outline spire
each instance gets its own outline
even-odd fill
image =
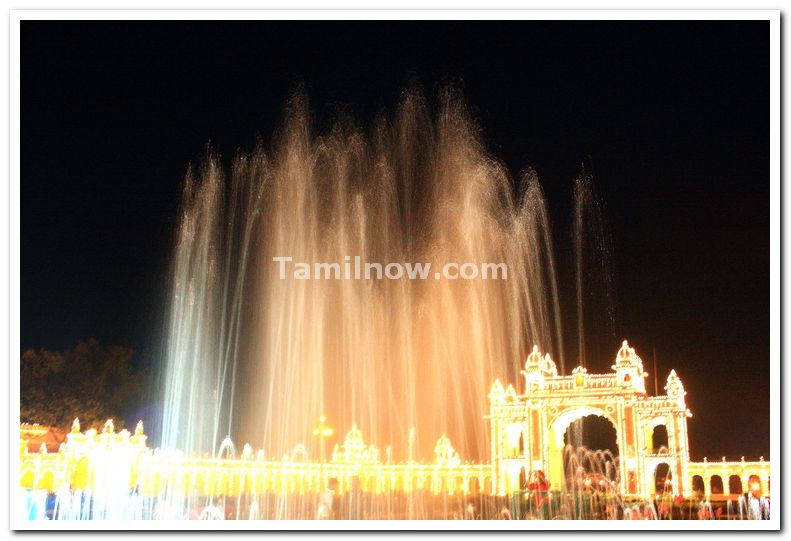
[[[629,362],[633,361],[634,357],[636,356],[634,348],[630,347],[627,340],[623,340],[622,345],[617,354],[616,359],[616,363],[623,362]]]
[[[541,371],[545,377],[557,377],[558,374],[556,365],[548,352],[544,357],[544,358],[541,364]]]
[[[632,387],[636,392],[645,393],[645,379],[648,374],[644,372],[642,359],[637,355],[635,349],[629,346],[628,340],[624,340],[621,347],[616,355],[615,364],[611,367],[616,373],[619,384]]]
[[[524,368],[521,372],[525,378],[525,387],[527,393],[535,386],[540,386],[545,378],[557,377],[558,373],[556,365],[549,354],[542,355],[537,345],[534,345],[532,351],[528,356],[525,363]]]
[[[447,465],[451,466],[460,464],[460,458],[458,453],[454,448],[449,438],[443,433],[436,443],[434,451],[435,453],[435,461],[437,465]]]
[[[525,371],[538,370],[541,364],[542,360],[541,354],[537,345],[534,345],[532,351],[528,356],[525,365]]]
[[[672,369],[667,379],[667,382],[664,388],[666,390],[668,398],[676,401],[680,407],[685,408],[685,395],[687,394],[681,380],[674,369]]]
[[[353,463],[379,463],[379,451],[374,445],[366,445],[363,438],[362,433],[355,423],[346,435],[346,436],[340,448],[336,447],[334,448],[331,460],[332,462]]]
[[[492,385],[490,389],[489,397],[491,404],[500,404],[504,402],[504,388],[502,384],[499,379],[496,379]]]

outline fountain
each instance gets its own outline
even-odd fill
[[[272,142],[236,156],[227,175],[215,154],[187,173],[175,242],[166,353],[163,362],[164,411],[159,449],[148,449],[141,422],[132,434],[108,421],[103,430],[81,432],[78,419],[58,454],[30,453],[23,440],[22,499],[28,519],[93,519],[632,519],[715,518],[711,499],[690,500],[682,511],[673,495],[681,491],[668,474],[666,488],[653,495],[636,467],[666,459],[684,476],[687,466],[707,475],[710,465],[689,462],[683,385],[674,370],[667,379],[667,396],[646,396],[642,361],[625,340],[610,374],[588,374],[585,279],[598,264],[605,281],[608,330],[613,322],[607,242],[590,176],[584,170],[574,185],[579,367],[566,371],[550,223],[541,187],[532,169],[513,182],[504,165],[487,153],[478,128],[453,90],[444,90],[434,111],[418,92],[406,91],[392,118],[381,116],[367,132],[343,116],[324,133],[315,133],[306,99],[297,95],[288,104],[283,126]],[[421,262],[439,270],[445,263],[504,264],[508,279],[389,279],[388,263],[407,265]],[[593,414],[611,421],[628,446],[625,456],[583,447],[580,418]],[[676,417],[675,450],[641,451],[646,421],[661,414]],[[767,518],[769,501],[757,491],[727,502],[728,518]],[[307,280],[281,270],[283,261],[328,264],[326,276]],[[768,473],[768,463],[725,463],[720,470]],[[358,261],[380,265],[380,274],[366,280],[357,275]],[[555,417],[542,421],[532,398],[539,397]],[[524,392],[498,380],[515,381],[524,376]],[[330,422],[349,431],[337,442]],[[621,407],[602,401],[620,395]],[[570,396],[579,402],[565,412]],[[585,256],[591,243],[598,252]]]
[[[545,203],[535,172],[525,172],[516,191],[504,166],[485,151],[478,131],[457,95],[446,90],[434,115],[418,92],[406,92],[392,120],[380,118],[370,132],[364,132],[347,119],[339,119],[326,134],[314,135],[307,103],[299,95],[289,102],[284,125],[272,145],[236,157],[227,176],[215,155],[187,174],[174,258],[170,321],[164,378],[165,398],[162,447],[215,454],[223,436],[231,433],[277,457],[301,441],[317,456],[322,442],[311,434],[316,419],[325,414],[338,426],[358,426],[371,440],[390,443],[396,458],[406,458],[411,444],[415,454],[427,456],[436,435],[447,432],[465,458],[483,460],[490,449],[481,412],[486,409],[486,388],[495,375],[518,375],[520,359],[533,343],[558,352],[561,369],[563,361],[551,236]],[[447,262],[506,263],[508,280],[321,280],[280,279],[277,257],[300,262],[409,262],[426,262],[438,269]]]

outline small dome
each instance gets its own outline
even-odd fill
[[[629,346],[628,342],[629,341],[625,340],[622,342],[622,346],[618,352],[617,356],[617,360],[628,360],[633,358],[635,354],[635,350]]]
[[[439,465],[457,465],[461,463],[458,452],[454,448],[449,438],[443,433],[435,445],[435,462]]]
[[[557,369],[555,364],[550,355],[551,354],[542,355],[537,345],[534,345],[532,351],[526,360],[524,372],[527,373],[540,373],[546,377],[550,377],[557,376]]]
[[[362,434],[360,430],[355,423],[349,431],[346,436],[345,441],[352,442],[362,442],[363,440]]]
[[[683,398],[686,394],[683,384],[673,368],[668,376],[665,388],[668,397],[678,400],[683,400]]]
[[[556,365],[552,359],[549,353],[547,353],[544,358],[541,364],[541,371],[545,377],[557,377],[558,373]]]
[[[525,370],[529,370],[532,368],[538,368],[542,361],[542,356],[537,345],[534,345],[532,351],[527,358],[525,365]]]
[[[504,399],[504,388],[502,384],[499,379],[496,379],[492,385],[490,389],[489,398],[491,402],[498,403],[502,403]]]

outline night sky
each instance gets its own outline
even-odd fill
[[[553,222],[567,351],[575,351],[575,296],[571,237],[572,185],[583,161],[594,174],[612,239],[616,321],[613,335],[600,337],[601,358],[588,358],[589,371],[608,371],[623,337],[636,347],[653,379],[652,350],[656,348],[661,391],[670,368],[675,368],[687,386],[692,457],[769,457],[769,22],[189,22],[22,22],[21,47],[21,307],[21,348],[67,349],[86,337],[135,348],[137,366],[155,375],[162,351],[168,264],[183,176],[189,163],[201,161],[210,145],[229,162],[236,150],[252,149],[258,136],[267,142],[280,121],[285,100],[302,84],[322,126],[343,106],[365,125],[381,110],[392,110],[404,88],[417,81],[431,98],[444,82],[459,86],[483,130],[488,149],[516,175],[527,166],[536,168],[546,193]]]

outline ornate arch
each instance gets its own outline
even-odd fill
[[[571,423],[579,419],[592,415],[602,417],[611,423],[616,433],[616,444],[620,446],[621,436],[617,421],[606,409],[587,405],[585,406],[573,406],[563,410],[553,417],[549,424],[550,431],[553,431],[557,441],[553,442],[557,447],[563,447],[563,437]]]

